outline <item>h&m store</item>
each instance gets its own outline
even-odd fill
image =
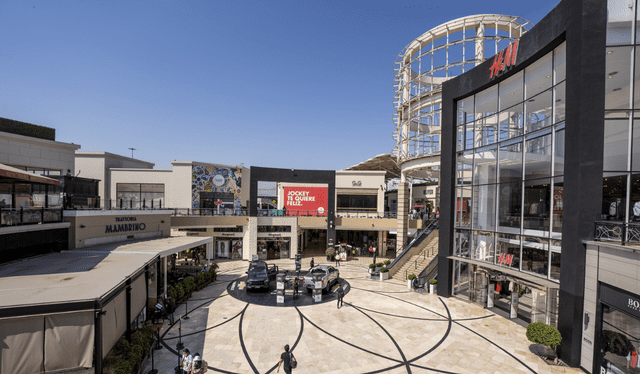
[[[556,325],[563,336],[559,356],[566,363],[593,373],[637,373],[640,369],[637,356],[640,349],[640,271],[640,109],[640,33],[636,0],[564,0],[522,37],[477,67],[443,84],[443,103],[440,242],[438,294],[466,299],[528,322],[542,322]]]

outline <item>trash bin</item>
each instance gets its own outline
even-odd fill
[[[276,300],[278,304],[280,304],[284,303],[284,294],[285,290],[286,274],[284,273],[278,273],[276,276]]]

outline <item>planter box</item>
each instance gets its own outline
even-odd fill
[[[436,294],[436,288],[437,284],[429,284],[429,293],[432,294]]]
[[[380,281],[388,280],[389,278],[389,273],[387,272],[383,272],[385,273],[380,273]]]
[[[413,289],[412,288],[412,280],[407,280],[408,291],[409,290]]]

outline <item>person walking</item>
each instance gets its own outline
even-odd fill
[[[203,374],[207,372],[207,368],[208,364],[203,360],[202,359],[199,353],[195,353],[191,367],[190,374]]]
[[[314,258],[311,258],[310,265],[310,271],[314,266]]]
[[[335,291],[338,297],[337,305],[337,309],[341,309],[340,308],[343,304],[344,292],[344,288],[343,290],[342,285],[339,285],[339,286]]]
[[[185,348],[183,351],[181,359],[182,363],[182,373],[185,374],[189,374],[189,373],[191,369],[193,359],[190,353],[189,349]]]
[[[295,277],[293,281],[294,299],[298,299],[299,287],[300,282],[298,277]]]
[[[340,263],[340,255],[336,250],[335,257],[336,267],[341,266],[339,265]]]
[[[376,263],[376,260],[377,252],[375,248],[371,247],[371,250],[373,254],[373,263]]]
[[[279,372],[280,367],[283,366],[284,372],[287,374],[291,374],[292,370],[292,362],[296,362],[297,366],[297,362],[295,358],[291,352],[289,351],[290,349],[289,345],[285,345],[284,348],[284,352],[281,354],[279,363],[278,364],[277,372]]]

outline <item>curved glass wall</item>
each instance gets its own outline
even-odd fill
[[[456,228],[454,255],[461,257],[483,261],[559,281],[559,272],[563,208],[564,155],[565,79],[566,46],[565,42],[524,70],[498,84],[457,102],[457,111]]]

